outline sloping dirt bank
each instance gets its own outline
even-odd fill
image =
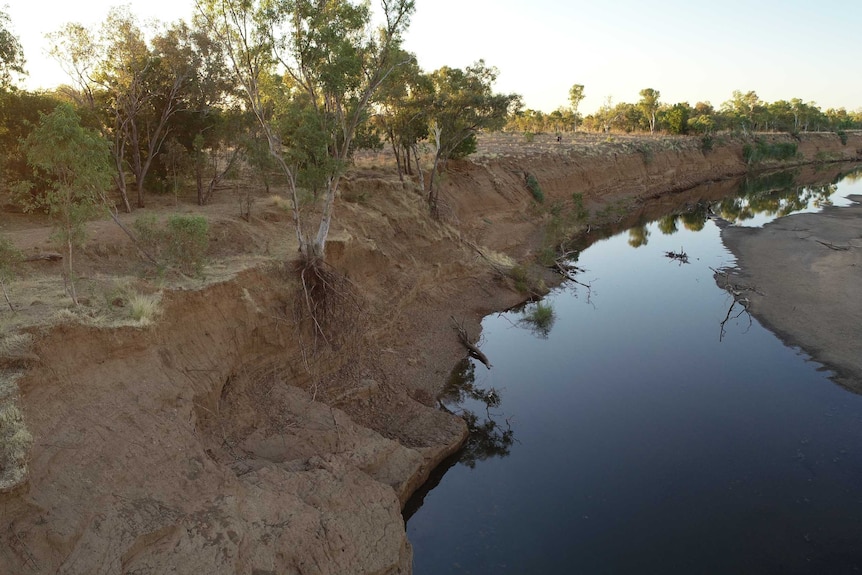
[[[476,337],[482,315],[511,306],[554,279],[526,263],[517,275],[503,256],[529,263],[547,242],[547,227],[559,216],[581,207],[588,215],[570,218],[568,230],[585,233],[598,225],[619,222],[649,199],[663,197],[704,181],[717,181],[746,172],[739,142],[729,141],[706,152],[694,137],[663,147],[608,146],[591,156],[572,146],[452,163],[443,188],[445,223],[433,222],[414,187],[391,176],[355,176],[344,187],[328,259],[351,283],[350,313],[340,314],[325,340],[303,311],[304,294],[295,274],[276,264],[260,264],[205,288],[166,292],[159,321],[149,328],[100,328],[69,324],[29,328],[30,348],[0,357],[0,367],[21,370],[19,403],[32,436],[29,482],[0,497],[0,573],[238,573],[257,575],[292,573],[410,573],[411,552],[399,510],[436,464],[461,445],[466,433],[464,422],[435,408],[435,397],[463,350],[452,328],[453,317]],[[219,233],[231,246],[283,244],[288,214],[268,206],[251,223],[236,219],[220,224]],[[802,136],[798,162],[860,158],[862,137],[851,135],[846,146],[833,134]],[[96,226],[92,246],[120,243],[109,226]],[[529,172],[541,183],[546,201],[539,206],[524,183]],[[87,255],[97,267],[100,250],[92,248]]]

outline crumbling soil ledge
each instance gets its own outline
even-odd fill
[[[628,208],[706,180],[719,180],[747,171],[738,141],[705,152],[696,137],[648,154],[625,149],[583,158],[564,146],[552,154],[511,156],[453,163],[443,193],[446,223],[431,221],[421,197],[395,178],[355,178],[345,186],[329,248],[331,265],[348,276],[362,298],[359,335],[332,346],[315,346],[314,329],[302,315],[298,283],[279,267],[258,266],[205,289],[169,292],[164,298],[162,318],[151,328],[95,328],[69,324],[31,330],[34,340],[21,384],[21,407],[33,438],[29,483],[0,497],[4,520],[0,528],[0,573],[239,573],[257,575],[291,573],[410,573],[412,554],[401,516],[402,505],[438,463],[454,452],[467,436],[463,421],[435,408],[435,398],[464,349],[452,327],[451,316],[475,338],[483,315],[509,307],[529,296],[513,289],[514,281],[475,250],[529,264],[541,246],[548,211],[536,205],[523,183],[525,171],[536,175],[545,190],[547,206],[579,194],[589,212],[618,203]],[[846,146],[833,134],[802,136],[798,163],[818,159],[859,159],[862,137],[852,133]],[[532,270],[533,285],[553,281]],[[286,217],[274,211],[264,214],[267,223]]]

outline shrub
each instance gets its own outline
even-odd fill
[[[743,159],[749,164],[756,164],[768,159],[782,161],[792,159],[797,156],[798,148],[798,144],[791,142],[786,142],[768,143],[761,138],[758,138],[753,145],[746,143],[743,147]]]
[[[209,223],[203,216],[190,216],[172,215],[167,222],[167,254],[170,261],[184,272],[199,275],[205,263],[205,255],[209,245]]]
[[[539,183],[536,177],[532,174],[528,174],[526,177],[526,184],[532,195],[537,202],[542,203],[544,202],[544,195]]]
[[[164,259],[169,266],[174,267],[187,274],[200,275],[205,263],[205,255],[209,245],[209,223],[203,216],[172,215],[164,227],[159,225],[154,215],[148,214],[136,219],[133,226],[141,247],[153,254],[159,259]]]
[[[714,138],[708,134],[701,137],[701,149],[703,153],[706,153],[712,151],[714,147]]]
[[[836,133],[839,137],[842,144],[846,146],[848,141],[847,133],[844,130],[840,129],[836,131]]]
[[[528,311],[525,311],[522,321],[536,336],[543,338],[547,338],[555,322],[555,312],[552,305],[548,303],[538,302]]]
[[[514,286],[517,291],[521,293],[526,293],[530,291],[530,280],[529,275],[526,269],[520,265],[516,265],[510,269],[509,274],[514,283]]]

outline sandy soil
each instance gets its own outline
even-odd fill
[[[761,228],[728,227],[722,231],[724,242],[738,258],[738,268],[728,277],[741,298],[749,298],[752,314],[790,345],[797,346],[835,372],[835,381],[857,393],[862,393],[862,265],[862,204],[840,208],[831,207],[819,214],[798,214],[777,220]],[[722,288],[728,282],[724,276],[716,276]]]
[[[149,210],[161,218],[176,212],[203,213],[211,223],[210,261],[204,279],[153,276],[114,224],[93,222],[87,244],[77,261],[83,307],[70,310],[56,262],[29,262],[7,286],[17,311],[0,310],[0,405],[16,404],[33,439],[26,458],[30,475],[0,496],[0,573],[209,573],[269,575],[277,573],[410,573],[412,553],[400,513],[407,498],[466,437],[465,422],[436,408],[436,397],[464,350],[451,323],[454,316],[477,339],[482,316],[532,297],[559,278],[535,263],[539,251],[560,240],[547,232],[564,221],[566,234],[596,234],[600,226],[621,225],[654,209],[700,201],[683,190],[704,181],[706,195],[726,193],[728,178],[747,172],[739,142],[729,139],[704,152],[698,138],[654,139],[576,137],[559,144],[540,137],[526,147],[521,136],[497,136],[483,143],[475,160],[449,163],[442,193],[444,222],[433,221],[413,179],[401,182],[384,156],[363,159],[343,184],[326,260],[354,286],[356,315],[330,340],[322,342],[302,307],[304,297],[296,276],[282,265],[295,253],[287,212],[264,191],[229,186],[203,211],[182,198],[153,198]],[[29,257],[53,249],[45,220],[7,210],[1,213],[3,232]],[[862,158],[862,135],[852,134],[846,147],[835,134],[813,134],[800,140],[800,156],[792,163]],[[130,319],[130,300],[135,293],[158,297],[160,313],[147,325]],[[538,177],[546,202],[538,205],[524,183],[527,172]],[[256,198],[250,220],[239,217],[239,202],[248,191]],[[826,229],[816,237],[837,247],[846,243]],[[857,254],[856,248],[841,252],[810,242],[837,256]],[[578,202],[588,215],[578,218]]]

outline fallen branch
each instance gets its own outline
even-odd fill
[[[63,257],[60,253],[50,252],[45,252],[34,255],[28,256],[22,260],[26,262],[41,261],[59,261],[63,259]]]
[[[558,258],[554,262],[554,264],[548,268],[555,270],[563,276],[569,281],[590,290],[593,289],[591,285],[579,281],[575,276],[575,272],[584,270],[571,264],[569,264],[562,258]]]
[[[455,328],[459,334],[460,341],[474,358],[483,363],[487,369],[491,369],[491,365],[489,360],[483,352],[471,342],[469,337],[464,327],[456,321],[454,317],[450,316],[451,319]]]
[[[466,239],[462,239],[467,245],[477,252],[478,255],[486,261],[494,271],[503,276],[508,276],[508,270],[502,267],[492,260],[475,244]]]
[[[0,278],[0,288],[2,288],[2,290],[5,300],[9,307],[11,311],[15,311],[14,307],[8,295],[4,282]]]
[[[686,264],[690,263],[689,258],[682,248],[680,252],[676,252],[670,251],[665,252],[665,256],[670,259],[678,261],[681,264]]]
[[[849,251],[850,247],[848,246],[837,246],[833,244],[819,240],[814,239],[816,242],[826,247],[835,251]]]

